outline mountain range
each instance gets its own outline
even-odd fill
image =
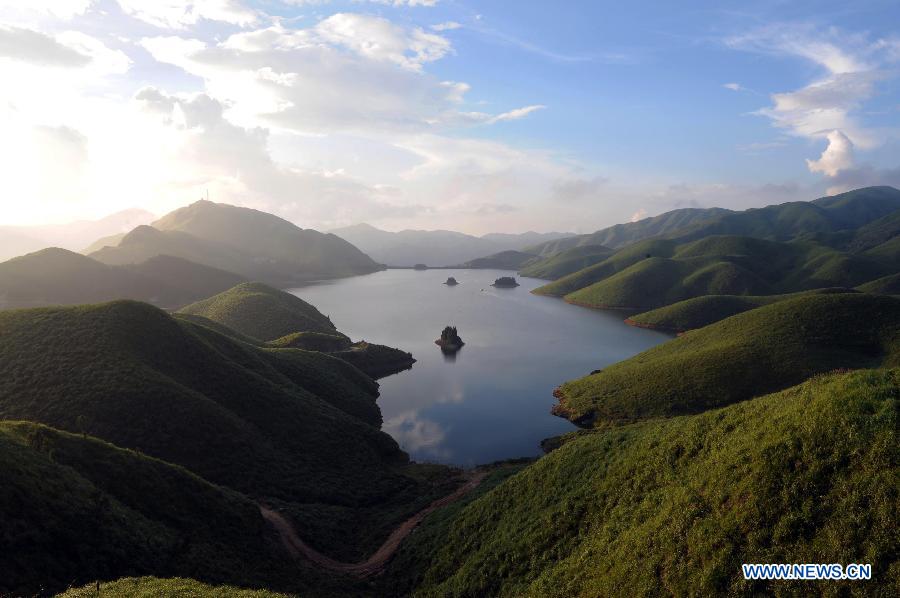
[[[490,233],[479,237],[458,232],[442,230],[404,230],[397,232],[384,231],[367,224],[360,224],[332,230],[332,233],[352,243],[377,261],[391,266],[408,267],[420,263],[432,266],[449,266],[461,264],[480,257],[508,250],[518,250],[524,247],[569,236],[569,233],[545,233],[527,232],[519,234]]]
[[[0,261],[49,247],[57,247],[75,251],[81,251],[99,238],[122,234],[137,226],[151,222],[155,217],[149,212],[138,209],[130,209],[115,213],[96,221],[85,220],[61,225],[27,226],[0,226]]]

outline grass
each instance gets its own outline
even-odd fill
[[[484,257],[471,260],[461,265],[460,268],[481,269],[503,269],[516,270],[534,261],[539,256],[529,253],[512,250],[506,250]]]
[[[885,262],[869,256],[844,253],[810,242],[783,243],[747,237],[713,236],[675,246],[668,256],[651,255],[614,271],[592,283],[565,295],[566,300],[576,304],[594,307],[647,310],[706,295],[765,295],[790,293],[825,287],[853,287],[892,272],[892,267]]]
[[[224,336],[209,328],[177,319],[148,305],[131,302],[116,302],[102,305],[0,312],[0,419],[31,420],[76,433],[83,433],[181,466],[211,482],[251,496],[298,504],[367,508],[373,517],[345,533],[340,542],[347,545],[369,525],[380,527],[408,515],[423,496],[430,497],[434,492],[390,436],[377,429],[381,419],[376,402],[377,384],[353,366],[325,354],[294,349],[259,348]]]
[[[857,289],[863,292],[878,294],[900,295],[900,273],[877,279],[859,286]]]
[[[264,341],[273,341],[296,332],[316,332],[335,335],[336,330],[330,319],[319,312],[316,308],[295,296],[260,283],[245,283],[209,298],[187,306],[178,311],[183,314],[201,316],[230,328],[242,334]]]
[[[406,554],[417,581],[414,596],[651,596],[661,595],[894,596],[900,587],[897,535],[900,494],[898,424],[900,372],[879,370],[822,376],[778,393],[698,415],[637,424],[577,437],[463,508],[422,553]],[[749,582],[743,580],[739,566],[743,563],[872,563],[873,579],[865,582]]]
[[[101,584],[99,595],[105,598],[222,598],[289,598],[293,594],[286,594],[265,590],[247,589],[231,586],[205,584],[191,579],[178,578],[162,579],[151,577],[127,578]],[[98,594],[96,584],[89,584],[83,587],[70,589],[57,595],[57,598],[97,598]]]
[[[170,213],[149,226],[137,227],[122,238],[116,246],[103,247],[90,255],[106,264],[129,264],[142,262],[158,255],[172,255],[205,265],[237,273],[251,280],[259,280],[286,286],[294,282],[370,273],[383,268],[357,248],[337,236],[299,227],[274,215],[255,210],[205,201],[200,201]]]
[[[816,294],[845,293],[856,292],[852,289],[838,287],[811,290],[792,294],[755,296],[749,295],[742,296],[734,295],[706,295],[686,300],[632,316],[625,322],[632,325],[671,332],[683,332],[703,327],[731,316],[762,306],[797,297]]]
[[[535,294],[561,297],[589,286],[594,283],[605,279],[649,257],[668,257],[672,255],[676,246],[675,242],[654,239],[639,242],[621,249],[603,261],[568,275],[532,291]]]
[[[600,262],[610,257],[614,250],[601,245],[586,245],[572,248],[542,259],[534,263],[529,264],[519,270],[519,274],[523,276],[551,280],[555,280]]]
[[[53,305],[66,305],[123,299],[143,300],[165,308],[175,308],[229,288],[242,280],[239,276],[176,258],[161,256],[144,263],[125,266],[109,266],[88,257],[59,248],[49,248],[0,263],[0,308],[31,307]]]
[[[32,595],[42,588],[53,591],[99,579],[145,574],[194,576],[221,583],[263,583],[282,588],[305,588],[317,575],[298,568],[271,540],[271,535],[254,502],[237,493],[211,484],[184,469],[133,451],[121,449],[89,436],[67,433],[29,422],[0,422],[0,524],[0,593]]]
[[[830,294],[794,298],[739,314],[687,334],[589,376],[563,384],[557,392],[561,397],[558,413],[583,424],[601,426],[644,419],[694,413],[744,400],[796,384],[815,374],[839,368],[865,368],[900,364],[900,299],[862,294]]]

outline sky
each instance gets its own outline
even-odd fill
[[[61,223],[139,207],[160,215],[201,198],[266,210],[306,227],[324,230],[364,222],[386,229],[451,229],[472,233],[538,231],[586,232],[683,207],[745,208],[817,197],[867,185],[900,183],[900,5],[894,0],[682,2],[379,0],[0,0],[0,178],[1,224]]]

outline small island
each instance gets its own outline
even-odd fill
[[[497,279],[491,286],[501,288],[511,288],[520,286],[514,277],[501,277]]]
[[[440,338],[434,342],[441,347],[442,351],[449,352],[454,352],[459,350],[465,344],[459,336],[457,332],[457,328],[453,326],[446,326],[442,332]]]
[[[458,283],[458,282],[453,276],[447,278],[446,282],[443,284],[450,286],[454,286],[460,283]]]
[[[420,263],[416,263],[418,264],[414,264],[413,269],[416,270],[427,270],[428,266],[426,264]]]

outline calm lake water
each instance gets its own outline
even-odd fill
[[[625,325],[621,313],[596,311],[567,304],[559,299],[536,296],[529,292],[543,281],[518,277],[521,287],[500,290],[489,286],[496,278],[513,273],[494,270],[389,270],[369,275],[319,283],[290,291],[331,317],[337,328],[351,337],[409,350],[418,361],[410,370],[382,379],[379,403],[384,419],[384,427],[415,460],[470,466],[507,458],[539,455],[541,439],[575,429],[570,423],[549,413],[554,401],[552,392],[559,384],[638,353],[671,338],[666,335]],[[434,342],[445,325],[455,325],[466,344],[452,359],[445,356]],[[451,275],[461,283],[453,288],[442,283]]]

